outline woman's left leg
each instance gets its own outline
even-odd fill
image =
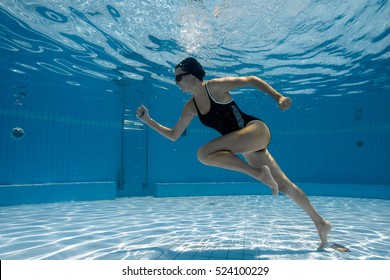
[[[244,128],[234,132],[225,135],[215,139],[206,144],[199,149],[197,155],[199,160],[204,164],[223,168],[240,172],[248,175],[258,180],[271,188],[274,195],[278,195],[278,186],[276,182],[273,178],[269,168],[267,165],[255,167],[249,164],[236,155],[253,152],[264,148],[268,145],[270,138],[270,133],[267,126],[262,121],[253,121]]]
[[[284,173],[266,148],[265,150],[257,152],[252,153],[244,154],[244,156],[249,163],[254,166],[260,166],[267,165],[270,169],[273,177],[277,183],[280,191],[281,192],[287,195],[308,214],[311,219],[315,225],[319,234],[320,239],[321,243],[318,249],[324,249],[327,245],[327,236],[330,231],[332,227],[331,223],[323,219],[317,212],[304,192],[289,179]]]

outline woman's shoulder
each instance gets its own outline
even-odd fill
[[[211,96],[215,101],[224,103],[229,102],[232,100],[229,90],[225,85],[224,87],[224,82],[226,78],[217,78],[206,82],[206,86],[208,91]]]

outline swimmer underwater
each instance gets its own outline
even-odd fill
[[[317,249],[322,251],[327,245],[327,236],[332,227],[331,223],[323,219],[316,211],[304,192],[287,177],[278,165],[267,149],[271,136],[268,126],[260,119],[243,113],[234,101],[229,91],[246,86],[252,86],[259,90],[268,94],[275,100],[282,111],[287,110],[292,104],[291,99],[280,94],[267,83],[261,79],[255,76],[217,78],[207,81],[203,81],[205,74],[202,66],[195,58],[189,57],[180,62],[175,68],[175,76],[176,84],[181,88],[182,92],[191,93],[192,97],[188,100],[183,109],[180,117],[175,126],[171,129],[162,125],[151,118],[148,109],[142,104],[137,111],[137,117],[147,125],[163,136],[173,141],[177,140],[182,134],[196,115],[204,125],[217,130],[221,135],[198,149],[197,158],[203,164],[241,172],[250,176],[271,188],[273,195],[277,195],[280,191],[288,196],[308,214],[317,229],[321,243]],[[241,154],[245,160],[236,155]]]

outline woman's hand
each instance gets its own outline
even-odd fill
[[[283,111],[287,110],[291,105],[292,104],[292,100],[288,97],[285,97],[283,96],[279,98],[278,103],[279,108]]]
[[[146,121],[146,119],[150,118],[149,116],[149,112],[147,108],[142,104],[142,105],[138,107],[136,114],[137,118],[144,122]]]

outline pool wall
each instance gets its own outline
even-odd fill
[[[111,81],[101,81],[81,75],[77,77],[58,77],[47,72],[46,77],[36,71],[26,74],[15,74],[5,79],[0,79],[2,91],[0,101],[0,205],[6,205],[76,200],[115,199],[118,182],[118,175],[121,171],[123,124],[123,90]],[[16,128],[22,128],[24,133],[15,137],[12,132]],[[68,78],[73,83],[65,83]],[[85,83],[89,86],[76,86]],[[29,60],[35,59],[32,54]]]
[[[259,185],[251,178],[239,173],[202,165],[196,158],[197,148],[219,135],[204,127],[196,118],[181,138],[175,142],[169,141],[137,121],[135,111],[141,102],[148,105],[152,117],[170,127],[174,125],[184,104],[183,99],[167,95],[163,98],[148,98],[162,93],[144,83],[121,86],[114,83],[100,82],[93,87],[76,89],[38,83],[24,81],[24,89],[20,87],[8,88],[9,93],[3,97],[0,109],[1,126],[0,167],[0,205],[77,200],[112,199],[116,197],[153,195],[158,196],[246,194],[269,194],[268,188]],[[282,113],[267,99],[262,106],[271,106],[261,117],[271,127],[272,139],[269,150],[287,175],[310,195],[331,195],[388,198],[390,190],[389,159],[386,146],[390,141],[390,129],[388,124],[382,120],[373,106],[346,108],[335,99],[325,119],[322,110],[300,110],[298,106]],[[260,115],[243,96],[237,96],[236,100],[249,114]],[[15,93],[23,91],[30,93],[22,106],[15,105]],[[22,127],[25,133],[22,138],[15,138],[11,130],[16,127]],[[93,92],[95,98],[85,100],[85,90]],[[298,96],[293,99],[296,104],[307,102],[303,97]],[[40,92],[36,101],[32,98],[36,92]],[[108,90],[97,94],[103,88]],[[122,129],[124,119],[127,125]]]

